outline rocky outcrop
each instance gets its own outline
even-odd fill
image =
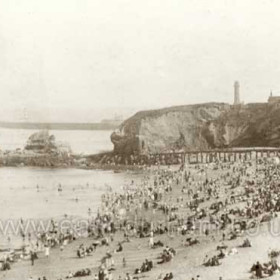
[[[234,106],[223,103],[207,103],[205,104],[191,105],[168,108],[157,110],[139,112],[129,119],[122,123],[119,129],[111,135],[111,139],[114,145],[114,152],[118,154],[127,154],[154,153],[165,152],[175,150],[193,150],[228,147],[269,146],[280,146],[280,108],[279,104],[273,104],[263,103]]]
[[[48,130],[42,130],[31,135],[28,139],[25,148],[26,151],[31,151],[35,153],[46,154],[65,154],[63,153],[70,154],[71,152],[71,148],[66,144],[61,143],[56,141],[54,135],[50,135]]]
[[[30,150],[35,152],[40,153],[50,152],[56,149],[54,136],[48,134],[50,133],[46,130],[42,130],[33,134],[28,138],[27,143],[25,147],[25,150]]]

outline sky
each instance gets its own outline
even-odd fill
[[[240,82],[241,99],[246,103],[266,101],[271,89],[275,95],[280,94],[280,1],[242,0],[74,0],[0,0],[0,95],[2,107],[0,111],[0,120],[92,122],[118,115],[128,116],[136,111],[170,106],[208,102],[212,101],[233,103],[233,86],[235,79]]]

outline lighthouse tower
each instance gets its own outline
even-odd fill
[[[239,89],[240,91],[240,85],[238,81],[235,81],[234,86],[234,105],[239,105],[240,103],[240,94]]]

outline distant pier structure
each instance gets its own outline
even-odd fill
[[[240,103],[240,85],[238,81],[235,81],[234,84],[234,105],[239,105]]]
[[[208,150],[198,150],[178,152],[161,153],[155,154],[141,155],[143,162],[162,162],[162,164],[166,164],[166,162],[174,162],[171,164],[192,164],[226,162],[242,162],[255,160],[258,164],[260,159],[261,160],[265,158],[276,164],[280,166],[280,147],[258,147],[252,148],[249,147],[245,148],[231,148]]]

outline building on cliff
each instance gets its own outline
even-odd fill
[[[270,95],[268,99],[268,103],[272,104],[279,103],[280,103],[280,96],[273,96],[272,92],[271,90]]]
[[[271,103],[252,103],[238,106],[221,103],[210,103],[180,106],[139,112],[130,118],[124,121],[118,130],[111,135],[111,139],[114,145],[114,153],[123,155],[144,154],[152,154],[165,153],[171,151],[196,151],[237,147],[280,147],[280,99],[280,98],[272,100],[274,101],[279,100],[279,102]]]

